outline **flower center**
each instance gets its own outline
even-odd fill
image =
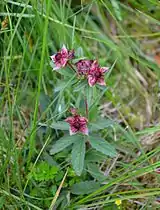
[[[90,76],[91,75],[96,78],[99,79],[97,78],[101,78],[102,74],[102,73],[97,70],[90,72]]]
[[[75,128],[79,130],[79,129],[81,126],[80,119],[79,121],[79,116],[75,116],[74,125]]]
[[[102,77],[101,76],[101,73],[99,72],[95,72],[95,76],[98,78]]]
[[[55,57],[56,57],[56,60],[61,60],[62,56],[60,53],[57,53]]]
[[[75,128],[78,129],[80,128],[80,123],[79,122],[75,122],[74,125]]]

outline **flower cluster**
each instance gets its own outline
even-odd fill
[[[74,50],[68,50],[65,46],[64,44],[62,48],[59,52],[58,52],[55,54],[51,56],[52,61],[54,62],[55,66],[53,70],[57,70],[66,66],[69,61],[70,60],[74,58]]]
[[[81,75],[81,74],[86,76],[88,81],[89,86],[93,87],[96,83],[100,85],[105,86],[104,73],[108,71],[110,69],[106,67],[100,67],[97,60],[81,60],[76,63],[76,66],[79,74]]]
[[[86,59],[80,60],[73,65],[70,61],[75,57],[74,52],[74,50],[69,50],[63,45],[62,49],[58,52],[55,54],[51,56],[51,58],[55,66],[52,70],[57,70],[66,67],[67,65],[73,70],[77,73],[78,77],[82,77],[87,79],[89,86],[91,87],[97,84],[104,86],[106,85],[104,77],[105,73],[110,69],[107,67],[100,67],[97,60],[90,60]],[[69,117],[65,120],[70,126],[70,136],[79,132],[88,135],[88,131],[87,124],[88,121],[86,117],[81,117],[83,116],[79,115],[75,109],[71,110],[72,115],[73,116]],[[88,113],[88,110],[86,110],[86,113]]]
[[[110,69],[107,67],[100,67],[97,60],[92,60],[82,59],[84,60],[80,60],[74,64],[76,69],[75,69],[78,75],[83,76],[86,78],[87,78],[89,86],[93,87],[96,83],[97,84],[104,86],[106,85],[105,83],[104,74]],[[69,63],[74,57],[74,50],[69,50],[63,45],[62,49],[58,52],[55,54],[51,56],[51,58],[55,65],[55,68],[52,70],[57,70],[71,64]]]

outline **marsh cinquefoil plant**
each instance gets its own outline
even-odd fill
[[[105,72],[108,72],[109,68],[107,67],[100,67],[100,66],[97,60],[90,60],[82,58],[78,59],[76,54],[74,50],[69,50],[63,45],[62,49],[58,52],[51,56],[52,61],[53,69],[62,74],[62,79],[66,80],[65,79],[69,77],[73,77],[71,85],[71,89],[76,92],[78,91],[82,94],[79,94],[81,98],[77,99],[77,103],[73,107],[69,108],[72,116],[67,117],[64,121],[58,122],[60,130],[69,130],[69,136],[67,133],[55,143],[50,151],[52,155],[57,153],[63,150],[67,147],[70,147],[72,149],[71,156],[71,162],[76,174],[80,176],[84,168],[85,157],[85,153],[91,148],[108,156],[112,157],[116,156],[116,150],[112,145],[99,135],[99,130],[109,126],[108,120],[102,119],[99,118],[98,113],[96,109],[97,108],[99,99],[102,97],[106,90],[105,77]],[[82,102],[83,100],[84,107],[82,107]]]

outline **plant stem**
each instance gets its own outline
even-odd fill
[[[76,73],[77,73],[72,64],[68,62],[69,63],[67,63],[70,68]]]
[[[87,120],[89,116],[88,108],[88,105],[86,96],[84,96],[84,99],[86,111]]]

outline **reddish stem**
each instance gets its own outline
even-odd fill
[[[67,63],[70,68],[76,73],[76,71],[72,65],[72,64],[68,62],[69,63]]]

